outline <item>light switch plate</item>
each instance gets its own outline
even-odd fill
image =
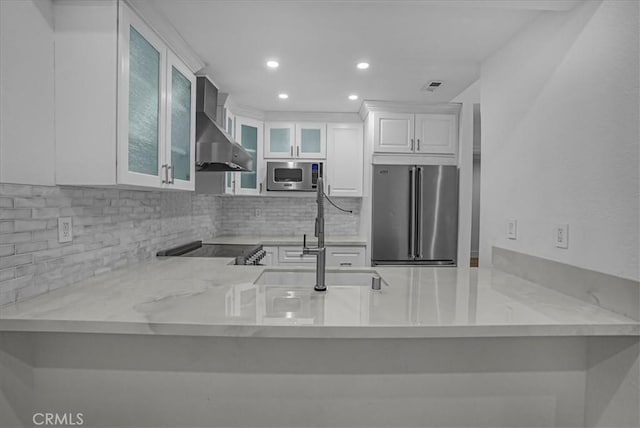
[[[507,219],[507,238],[509,239],[516,240],[517,238],[517,220],[513,218],[509,218],[511,219]]]
[[[554,228],[554,245],[559,248],[568,249],[568,230],[569,224],[557,224]]]
[[[58,239],[59,243],[71,242],[73,238],[72,223],[72,217],[58,217]]]

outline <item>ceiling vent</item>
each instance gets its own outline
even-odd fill
[[[437,89],[443,85],[443,82],[438,80],[433,80],[424,85],[421,89],[421,91],[424,91],[433,92]]]

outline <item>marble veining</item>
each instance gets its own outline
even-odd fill
[[[637,321],[498,270],[483,269],[416,267],[378,267],[374,269],[383,279],[383,290],[377,291],[366,285],[331,285],[327,293],[316,293],[309,282],[313,275],[300,275],[300,283],[293,285],[255,283],[265,269],[272,271],[280,269],[260,266],[230,266],[231,259],[221,258],[170,258],[152,260],[118,271],[104,274],[28,300],[0,307],[0,331],[47,331],[221,336],[390,338],[397,337],[481,337],[581,335],[640,335],[640,325]],[[346,269],[342,272],[363,272],[362,268]]]
[[[492,247],[492,253],[493,267],[525,279],[548,287],[560,292],[640,321],[640,283],[636,280],[628,279],[602,273],[550,260],[497,247]]]

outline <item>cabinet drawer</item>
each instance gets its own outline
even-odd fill
[[[302,246],[280,246],[278,249],[278,259],[279,263],[300,264],[314,264],[316,261],[316,257],[313,255],[302,255]]]
[[[327,247],[327,256],[326,265],[329,267],[358,267],[365,266],[365,247]]]

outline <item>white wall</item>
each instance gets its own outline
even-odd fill
[[[52,4],[51,0],[24,1],[16,0],[1,0],[0,5],[0,182],[50,185],[54,184],[54,80],[54,36]]]
[[[462,110],[460,116],[460,132],[458,157],[459,175],[459,222],[458,231],[459,235],[458,240],[458,266],[469,266],[471,252],[472,204],[473,182],[472,184],[473,162],[474,124],[474,104],[480,102],[480,82],[476,81],[451,101],[462,103]]]
[[[639,279],[639,126],[639,3],[634,1],[585,2],[570,12],[546,13],[482,64],[481,71],[482,125],[481,226],[481,265],[489,265],[492,245],[630,279]],[[554,248],[552,229],[555,223],[569,223],[569,249]],[[506,219],[511,217],[518,219],[518,240],[506,240]]]

